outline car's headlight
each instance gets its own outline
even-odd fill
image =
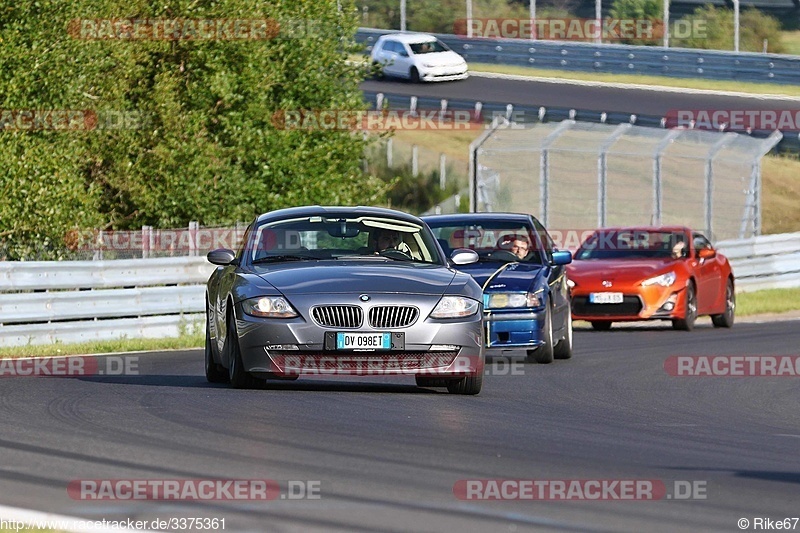
[[[650,278],[642,282],[642,286],[646,286],[659,285],[665,287],[669,287],[675,282],[676,278],[676,274],[673,272],[669,272],[664,274]]]
[[[426,68],[432,68],[436,65],[426,63],[422,63],[422,66]]]
[[[574,288],[576,285],[575,281],[571,279],[567,279],[567,281],[566,282],[569,288]]]
[[[244,300],[242,304],[244,311],[249,315],[258,317],[279,318],[292,318],[298,316],[298,314],[285,298],[280,296],[264,296]]]
[[[458,296],[443,296],[429,316],[438,319],[447,318],[467,317],[473,315],[478,312],[480,305],[478,301],[469,298]]]
[[[487,308],[495,309],[504,308],[516,308],[539,307],[542,305],[542,297],[543,291],[541,290],[534,293],[529,292],[525,293],[507,293],[503,292],[493,293],[487,293]]]

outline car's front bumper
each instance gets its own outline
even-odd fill
[[[325,346],[325,333],[338,331],[331,328],[324,328],[299,318],[285,320],[256,318],[238,311],[237,328],[239,335],[239,345],[245,370],[259,377],[275,377],[305,375],[390,375],[405,374],[444,377],[459,377],[483,372],[485,347],[482,318],[480,314],[459,321],[422,319],[405,329],[385,331],[404,333],[403,349],[382,351],[339,351]],[[347,332],[375,332],[370,327]]]
[[[467,79],[468,77],[468,68],[464,66],[462,67],[423,67],[419,69],[420,79],[424,81],[453,81]]]
[[[531,310],[505,310],[499,311],[489,310],[484,313],[484,320],[486,332],[486,344],[488,349],[534,349],[544,344],[543,333],[545,318],[545,308],[537,311]]]
[[[684,289],[673,286],[667,287],[654,286],[648,287],[631,287],[620,290],[623,294],[623,304],[597,304],[589,303],[589,294],[593,292],[611,292],[607,289],[590,290],[590,289],[573,290],[572,297],[572,311],[573,319],[578,320],[597,321],[602,320],[625,321],[634,321],[656,319],[668,320],[673,319],[683,319],[685,314]]]

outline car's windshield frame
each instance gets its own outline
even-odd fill
[[[243,265],[273,264],[283,262],[281,256],[287,261],[296,262],[306,259],[314,261],[327,260],[372,260],[382,258],[384,262],[403,261],[418,263],[444,265],[446,262],[427,227],[410,221],[379,215],[351,213],[324,213],[265,220],[254,224],[249,231],[241,259]],[[376,244],[378,234],[386,230],[398,231],[402,237],[396,253],[378,250]]]

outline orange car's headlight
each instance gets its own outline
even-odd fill
[[[663,287],[668,287],[672,285],[675,281],[677,277],[675,272],[669,272],[664,274],[650,278],[642,282],[642,286],[646,286],[659,285]]]

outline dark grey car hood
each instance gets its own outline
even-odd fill
[[[297,294],[359,292],[371,292],[423,294],[442,295],[452,282],[456,272],[440,265],[434,265],[395,261],[390,263],[367,261],[312,261],[259,265],[252,266],[254,272],[285,295]]]

